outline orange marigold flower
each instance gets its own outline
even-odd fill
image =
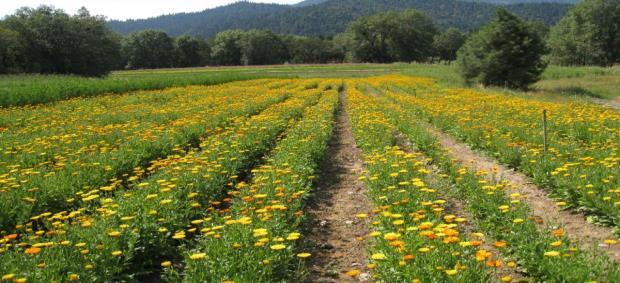
[[[562,228],[555,230],[552,232],[553,235],[557,237],[561,237],[565,235],[565,230]]]
[[[33,248],[29,248],[25,250],[25,253],[28,254],[35,255],[40,253],[41,251],[41,249],[40,248],[32,247]]]

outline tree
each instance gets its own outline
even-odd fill
[[[315,37],[293,36],[287,36],[285,40],[289,54],[289,59],[291,63],[299,64],[302,63],[318,63],[341,62],[343,61],[344,53],[338,50],[332,41]]]
[[[123,44],[122,49],[124,57],[127,63],[127,68],[133,69],[144,68],[161,68],[172,67],[174,62],[174,46],[173,41],[165,32],[156,30],[144,30],[144,31],[133,33],[123,40]]]
[[[23,68],[24,60],[24,56],[23,51],[25,48],[23,41],[19,33],[16,32],[9,29],[4,28],[0,25],[0,74],[13,73],[20,72]]]
[[[246,32],[242,42],[242,62],[246,65],[262,65],[281,64],[288,60],[288,52],[284,43],[279,36],[268,30],[251,30]]]
[[[184,35],[175,39],[175,47],[177,52],[177,56],[175,66],[180,67],[190,67],[203,66],[208,64],[210,56],[210,48],[206,41],[188,35]]]
[[[434,37],[438,32],[432,19],[423,13],[413,9],[410,9],[399,12],[387,13],[388,18],[388,25],[393,26],[392,31],[388,38],[388,46],[392,58],[397,61],[411,62],[412,61],[423,61],[433,55],[433,41]]]
[[[18,33],[23,41],[25,59],[24,72],[30,72],[72,74],[92,76],[100,76],[106,74],[115,67],[120,57],[118,37],[106,27],[105,18],[100,16],[91,16],[85,8],[80,9],[75,16],[70,16],[62,10],[58,10],[48,6],[42,6],[36,9],[28,8],[21,8],[13,15],[7,17],[3,23],[6,27]]]
[[[242,40],[246,34],[240,30],[229,30],[218,33],[213,40],[211,51],[211,59],[214,64],[219,65],[241,65],[242,61]]]
[[[516,16],[503,9],[499,9],[495,18],[478,32],[470,36],[462,48],[458,51],[457,62],[461,73],[467,82],[475,81],[487,85],[491,85],[522,89],[537,81],[547,64],[540,58],[547,50],[538,30],[529,23],[522,20]]]
[[[570,10],[569,14],[565,17],[551,30],[548,41],[551,49],[550,58],[552,63],[563,65],[610,65],[620,62],[620,0],[585,0],[580,3]]]
[[[383,12],[367,17],[363,17],[353,22],[349,27],[348,32],[352,35],[354,43],[352,47],[352,52],[356,61],[367,62],[384,63],[396,61],[423,61],[432,55],[432,44],[436,29],[431,19],[425,15],[415,10],[411,9],[397,12]]]
[[[450,28],[442,33],[435,36],[434,39],[433,46],[435,50],[435,56],[439,57],[442,60],[448,61],[452,61],[456,60],[457,55],[457,51],[461,48],[465,41],[465,36],[461,32],[454,28]]]

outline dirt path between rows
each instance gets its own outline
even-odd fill
[[[616,98],[605,99],[595,98],[591,98],[591,100],[595,102],[597,104],[601,105],[605,107],[611,108],[616,110],[620,110],[620,97],[614,97]]]
[[[512,186],[510,193],[518,193],[525,196],[531,210],[532,216],[539,220],[540,227],[554,229],[559,226],[563,227],[570,239],[579,243],[585,250],[596,245],[608,254],[611,259],[620,261],[620,244],[609,246],[604,244],[605,239],[618,239],[610,228],[598,226],[586,221],[583,214],[559,209],[553,199],[549,198],[545,191],[530,182],[528,177],[504,166],[492,159],[475,152],[466,145],[457,141],[452,137],[436,129],[430,125],[426,125],[427,129],[437,138],[443,148],[447,149],[450,156],[459,161],[471,169],[478,171],[487,171],[487,179],[494,181],[499,180],[507,180]]]
[[[357,219],[356,214],[369,214],[373,208],[372,204],[366,194],[366,185],[358,179],[364,169],[361,150],[357,148],[353,135],[348,115],[345,110],[346,100],[345,95],[341,92],[340,97],[341,103],[338,111],[334,133],[330,141],[326,157],[320,168],[322,168],[315,195],[310,201],[308,212],[309,217],[306,240],[311,247],[312,256],[307,264],[309,275],[306,282],[368,282],[372,278],[367,268],[367,256],[365,238],[368,233],[368,220]],[[360,273],[356,278],[348,276],[346,272],[359,269]]]

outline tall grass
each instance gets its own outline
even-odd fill
[[[82,97],[98,95],[106,93],[124,93],[130,91],[160,89],[168,87],[195,85],[209,85],[241,80],[263,77],[259,74],[252,74],[227,71],[229,72],[196,72],[176,73],[172,72],[150,73],[141,73],[113,74],[105,78],[87,78],[75,76],[51,75],[22,75],[0,76],[0,107],[20,106],[25,105],[47,103],[77,97]]]

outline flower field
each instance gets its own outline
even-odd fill
[[[545,102],[518,96],[439,87],[432,79],[394,76],[347,79],[261,79],[230,82],[209,86],[188,86],[64,100],[49,105],[0,108],[0,282],[312,282],[320,278],[309,267],[309,261],[332,262],[337,274],[330,277],[361,282],[619,282],[620,272],[617,231],[620,227],[620,112],[584,103]],[[311,243],[306,236],[316,222],[306,215],[307,208],[325,188],[319,188],[316,181],[327,176],[321,165],[335,145],[360,149],[364,168],[356,177],[365,185],[362,191],[373,210],[348,216],[344,224],[331,220],[332,229],[352,229],[360,222],[369,223],[354,240],[363,243],[367,256],[354,266],[338,266],[336,259],[347,255],[329,242],[332,258],[315,259],[318,249],[325,249],[326,243]],[[553,202],[556,210],[575,212],[584,223],[610,232],[603,238],[586,238],[563,226],[563,218],[554,223],[542,223],[528,195],[519,194],[511,181],[455,159],[452,152],[437,140],[436,131],[442,132],[524,175]],[[348,117],[356,144],[336,145],[333,140],[338,117]],[[543,142],[542,111],[547,110],[547,149]]]

